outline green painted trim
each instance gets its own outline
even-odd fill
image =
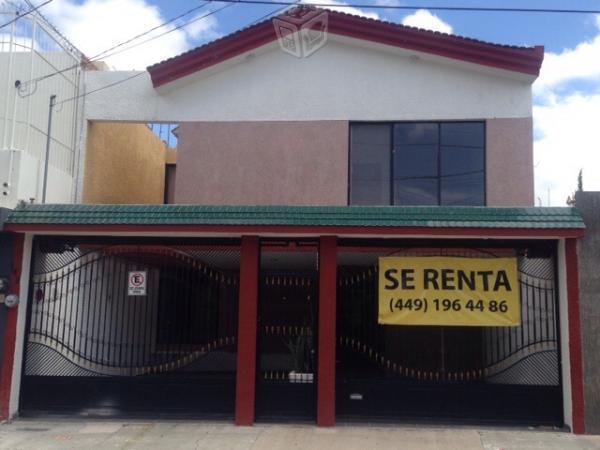
[[[386,206],[382,207],[360,206],[212,206],[190,205],[96,205],[66,204],[36,205],[18,206],[6,220],[6,224],[72,224],[83,225],[114,224],[149,225],[266,225],[335,226],[388,226],[413,227],[546,228],[559,228],[570,229],[585,228],[582,218],[576,208],[564,207],[507,208],[489,207],[400,207]]]

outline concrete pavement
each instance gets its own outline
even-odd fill
[[[462,450],[519,450],[523,449],[574,450],[600,449],[600,436],[576,436],[565,432],[529,429],[418,426],[402,425],[395,426],[341,425],[334,428],[319,428],[309,425],[256,425],[252,427],[236,427],[228,423],[199,421],[127,421],[71,419],[22,419],[0,425],[0,449],[129,449],[158,449],[255,450],[306,449],[351,450],[386,449],[419,450],[451,449]]]

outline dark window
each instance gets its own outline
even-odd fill
[[[165,176],[164,199],[164,204],[171,204],[175,203],[175,192],[176,170],[176,164],[166,164],[165,169]]]
[[[391,140],[390,129],[388,125],[368,125],[356,124],[351,127],[351,156],[352,162],[350,167],[351,199],[351,204],[360,205],[389,204],[390,200],[390,150]]]
[[[350,130],[350,205],[457,205],[482,206],[485,202],[484,122],[456,122],[428,123],[352,124]]]

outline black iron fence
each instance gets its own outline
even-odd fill
[[[557,332],[556,293],[553,258],[529,258],[521,255],[518,259],[521,308],[521,325],[517,327],[440,327],[418,326],[385,326],[377,324],[378,308],[378,273],[376,264],[367,266],[341,266],[338,281],[338,345],[341,349],[359,354],[385,372],[387,376],[395,376],[428,381],[455,381],[486,380],[490,382],[517,384],[559,385],[559,366]],[[445,252],[444,255],[484,257],[495,257],[491,254],[476,251]],[[409,251],[394,253],[398,255],[423,255]]]
[[[66,361],[70,362],[75,373],[128,376],[172,371],[189,366],[210,353],[225,349],[229,352],[235,349],[237,329],[237,303],[238,275],[236,271],[216,269],[180,249],[171,247],[118,245],[91,249],[78,247],[68,251],[70,255],[38,252],[33,276],[28,341],[28,346],[44,346],[48,355],[55,353],[62,364],[54,364],[51,357],[38,358],[41,351],[28,352],[25,375],[54,375],[58,366],[62,367],[61,374],[66,374]],[[134,272],[143,272],[145,279],[145,295],[128,295],[128,276]],[[233,360],[227,363],[230,369],[236,365]]]

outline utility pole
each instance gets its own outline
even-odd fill
[[[48,174],[49,160],[51,141],[51,132],[52,120],[53,108],[55,103],[56,95],[50,95],[49,106],[49,111],[47,133],[46,148],[45,159],[45,163],[43,181],[42,204],[46,203],[47,182]]]

